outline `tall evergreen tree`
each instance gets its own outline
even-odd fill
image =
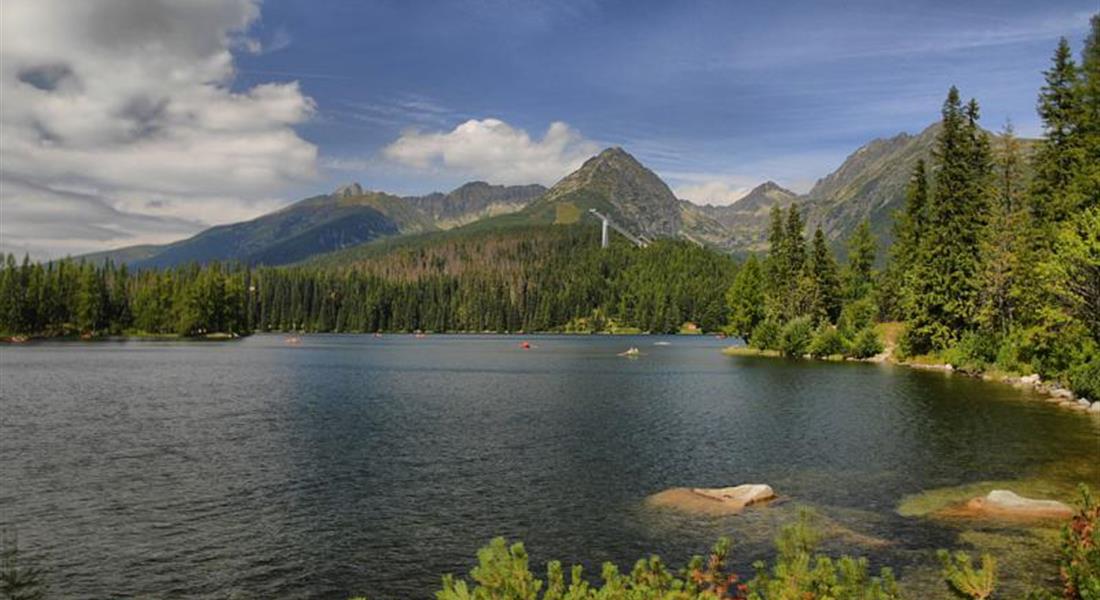
[[[1038,111],[1044,125],[1044,137],[1035,156],[1035,173],[1032,210],[1038,222],[1043,225],[1051,225],[1063,221],[1078,202],[1071,191],[1071,183],[1083,159],[1079,126],[1081,114],[1081,90],[1078,68],[1073,59],[1068,41],[1062,37],[1055,52],[1050,69],[1044,72],[1045,82],[1039,96]]]
[[[848,263],[845,272],[845,298],[850,301],[862,299],[871,293],[874,283],[874,265],[876,257],[876,241],[868,219],[863,219],[848,241]]]
[[[785,263],[786,280],[778,282],[782,301],[782,320],[789,320],[804,314],[811,309],[812,295],[812,280],[807,272],[806,247],[803,222],[798,207],[792,204],[788,209],[783,238],[781,258]]]
[[[995,162],[996,195],[990,207],[989,220],[980,243],[981,272],[981,289],[979,323],[988,330],[1004,336],[1019,318],[1021,309],[1028,306],[1035,273],[1030,248],[1031,217],[1023,201],[1024,188],[1022,146],[1008,122],[999,138]]]
[[[840,313],[841,305],[841,288],[837,264],[829,248],[822,231],[819,226],[815,231],[812,244],[812,252],[806,266],[811,287],[809,296],[810,300],[810,313],[815,320],[831,323],[835,322]]]
[[[927,223],[922,238],[913,280],[914,289],[912,313],[908,331],[910,350],[921,351],[945,348],[974,323],[978,304],[978,287],[977,277],[979,240],[986,221],[989,147],[984,133],[977,124],[978,115],[976,103],[972,102],[963,108],[957,88],[951,87],[943,106],[941,130],[937,138],[934,156],[936,162],[935,185],[927,209]]]
[[[1082,54],[1078,99],[1080,108],[1079,113],[1079,127],[1083,158],[1081,167],[1074,181],[1074,191],[1081,201],[1079,208],[1085,209],[1100,206],[1100,13],[1092,16],[1090,20],[1090,34],[1086,39]]]
[[[748,342],[751,333],[766,316],[765,303],[765,280],[760,263],[755,256],[751,256],[741,265],[727,295],[727,299],[729,310],[729,329],[731,333],[742,338]]]
[[[904,209],[894,214],[893,231],[894,242],[890,247],[886,270],[882,276],[877,296],[880,315],[886,320],[899,320],[907,317],[912,313],[915,288],[913,281],[913,268],[918,260],[923,232],[927,222],[926,208],[928,203],[928,177],[925,160],[919,158],[910,177],[906,190]]]
[[[777,205],[771,208],[768,240],[769,244],[769,252],[763,266],[766,280],[765,289],[766,308],[769,315],[778,318],[784,314],[787,286],[792,276],[788,251],[786,229],[783,212]]]
[[[94,334],[104,329],[107,318],[107,310],[108,306],[106,286],[102,274],[90,264],[85,263],[81,270],[76,308],[77,312],[77,326],[84,333]]]

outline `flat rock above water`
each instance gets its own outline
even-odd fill
[[[748,506],[765,503],[775,499],[776,495],[771,487],[765,484],[745,484],[731,487],[715,488],[691,488],[681,487],[668,489],[648,497],[646,502],[651,505],[679,510],[685,512],[708,515],[729,515],[741,513]]]
[[[1019,520],[1064,519],[1073,516],[1073,509],[1062,502],[1051,500],[1026,498],[1008,490],[993,490],[985,496],[973,498],[962,505],[946,509],[942,512],[943,516]]]

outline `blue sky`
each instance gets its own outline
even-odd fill
[[[239,86],[274,80],[297,80],[317,104],[317,116],[298,131],[320,147],[322,159],[327,183],[360,178],[367,187],[417,194],[456,185],[469,173],[443,169],[411,171],[377,163],[378,154],[408,128],[444,132],[469,119],[497,118],[538,138],[553,121],[561,121],[600,145],[621,145],[666,178],[675,189],[708,181],[726,181],[733,189],[772,179],[802,192],[867,140],[904,131],[917,132],[936,119],[940,102],[951,84],[982,102],[985,126],[996,129],[1010,117],[1022,135],[1040,134],[1034,107],[1041,76],[1059,36],[1083,37],[1089,15],[1100,7],[1096,0],[1043,2],[616,2],[568,1],[552,3],[486,0],[472,3],[386,2],[332,2],[319,11],[316,1],[288,0],[266,2],[256,33],[260,40],[276,40],[278,50],[239,58]]]
[[[621,145],[664,178],[680,197],[699,202],[728,203],[769,178],[802,193],[860,146],[877,137],[918,132],[936,120],[941,101],[952,83],[981,102],[986,127],[996,130],[1010,117],[1022,135],[1037,136],[1036,95],[1059,36],[1067,36],[1078,53],[1092,13],[1100,12],[1100,0],[764,2],[699,2],[482,0],[438,2],[374,0],[110,0],[5,0],[0,9],[0,250],[43,258],[183,238],[212,225],[250,218],[351,181],[400,195],[444,191],[476,178],[496,183],[553,183],[605,146]]]

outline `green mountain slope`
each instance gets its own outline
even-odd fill
[[[308,198],[280,210],[246,222],[214,227],[185,240],[168,245],[152,256],[132,264],[139,268],[159,268],[194,262],[206,262],[215,260],[277,265],[301,260],[315,254],[327,252],[389,236],[420,232],[434,228],[431,219],[398,197],[378,192],[365,192],[356,184],[327,195]]]
[[[304,260],[310,257],[385,238],[445,229],[490,215],[519,211],[546,190],[541,186],[496,186],[474,181],[446,194],[437,193],[422,197],[402,198],[381,192],[366,191],[358,184],[347,185],[330,194],[312,197],[249,221],[213,227],[190,238],[169,244],[136,246],[86,255],[80,258],[98,263],[109,259],[116,263],[125,263],[137,268],[164,268],[192,262],[239,261],[251,264],[281,265]]]

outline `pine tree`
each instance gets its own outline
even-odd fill
[[[909,347],[917,351],[946,348],[955,341],[959,333],[971,327],[975,320],[978,302],[978,248],[988,211],[989,146],[986,136],[977,124],[978,116],[977,104],[973,101],[963,108],[956,88],[952,86],[943,107],[942,128],[936,142],[934,157],[936,162],[935,185],[927,209],[927,221],[912,279],[914,286],[912,317],[907,335]]]
[[[876,242],[869,220],[864,219],[859,225],[848,241],[848,263],[845,272],[845,299],[849,301],[855,301],[863,298],[870,294],[873,288],[874,280],[873,268],[876,257]]]
[[[4,260],[3,272],[0,276],[0,331],[8,333],[25,333],[25,323],[23,323],[23,316],[25,312],[25,286],[20,274],[14,255],[8,254]]]
[[[742,338],[748,342],[752,332],[760,322],[764,320],[766,313],[764,304],[765,292],[765,281],[760,263],[755,256],[750,256],[741,266],[731,286],[727,295],[730,319],[729,324],[729,329],[731,333]]]
[[[1090,20],[1090,34],[1086,39],[1082,54],[1078,96],[1079,106],[1078,121],[1083,158],[1079,171],[1074,179],[1073,186],[1075,194],[1081,200],[1078,208],[1083,209],[1100,206],[1100,14],[1094,14]]]
[[[918,159],[907,185],[904,210],[895,212],[893,226],[894,243],[890,247],[887,267],[881,281],[878,298],[880,316],[888,320],[898,320],[909,317],[913,313],[915,288],[913,271],[919,257],[924,228],[927,224],[928,184],[927,168],[924,159]]]
[[[809,296],[810,314],[818,321],[831,323],[835,322],[840,313],[841,305],[840,283],[837,264],[829,248],[821,228],[816,228],[812,244],[812,253],[806,267],[810,284]]]
[[[766,306],[769,315],[776,318],[781,317],[784,311],[785,292],[787,291],[787,285],[791,278],[790,265],[787,249],[785,224],[782,210],[777,206],[773,206],[771,210],[769,232],[769,253],[764,263],[764,271],[766,278],[765,290]]]
[[[1030,249],[1031,220],[1023,201],[1024,185],[1022,169],[1022,146],[1009,122],[1000,135],[996,160],[996,196],[991,205],[988,224],[980,242],[981,272],[981,304],[978,316],[979,323],[988,330],[1004,336],[1020,317],[1021,308],[1028,305],[1035,274]]]
[[[1083,160],[1079,126],[1081,114],[1081,88],[1077,66],[1073,59],[1068,41],[1062,37],[1053,58],[1051,68],[1044,72],[1045,83],[1039,95],[1038,111],[1044,125],[1044,137],[1036,154],[1032,212],[1039,223],[1047,226],[1064,221],[1078,202],[1071,192],[1070,186]]]
[[[110,326],[111,331],[120,333],[132,324],[131,304],[129,296],[129,275],[127,266],[123,264],[112,273],[110,293],[109,292]]]
[[[107,290],[101,273],[90,264],[85,263],[81,269],[77,302],[77,326],[82,332],[94,335],[103,329],[106,321],[107,313]]]
[[[786,280],[778,282],[782,300],[782,316],[784,320],[789,320],[804,314],[811,309],[813,282],[806,269],[806,243],[804,235],[804,227],[797,205],[791,205],[788,209],[787,218],[784,228],[784,235],[782,245],[782,258],[785,262]]]

